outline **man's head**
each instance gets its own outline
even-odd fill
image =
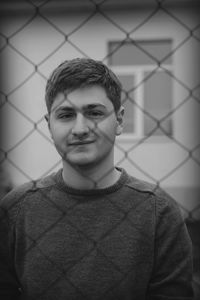
[[[71,92],[79,88],[88,86],[97,85],[101,86],[105,91],[108,98],[113,104],[115,112],[119,111],[121,104],[121,83],[113,72],[105,65],[101,62],[86,58],[75,58],[77,59],[67,60],[60,64],[53,72],[47,81],[45,98],[47,109],[49,114],[55,98],[58,93]]]
[[[65,62],[56,68],[47,83],[46,94],[46,100],[48,111],[48,123],[51,135],[57,150],[64,162],[74,166],[84,167],[95,166],[99,164],[112,167],[113,163],[113,148],[116,136],[121,134],[123,126],[123,108],[120,101],[121,85],[114,73],[101,63],[90,59],[75,59],[70,61]]]

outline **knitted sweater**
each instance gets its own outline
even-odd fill
[[[117,183],[107,188],[90,190],[77,190],[69,187],[63,182],[61,170],[35,183],[27,183],[13,190],[1,201],[0,248],[0,299],[5,300],[34,300],[134,300],[150,299],[154,300],[192,299],[192,290],[191,286],[192,270],[191,244],[177,204],[165,193],[151,184],[139,180],[130,176],[123,170]]]

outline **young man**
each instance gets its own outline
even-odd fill
[[[47,119],[50,132],[56,148],[62,158],[63,168],[56,173],[34,183],[28,183],[10,192],[1,203],[0,250],[0,299],[53,300],[133,300],[152,299],[158,300],[192,299],[192,267],[191,244],[177,204],[167,195],[155,186],[139,180],[128,175],[125,170],[114,167],[114,148],[115,136],[121,134],[123,125],[123,108],[120,101],[121,86],[115,75],[103,63],[89,59],[75,59],[64,62],[55,69],[48,80],[46,89]]]

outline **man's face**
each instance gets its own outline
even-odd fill
[[[82,167],[90,165],[96,165],[106,160],[110,157],[112,159],[113,148],[116,135],[120,134],[122,130],[121,121],[122,123],[122,114],[120,110],[116,115],[112,102],[107,97],[105,90],[99,86],[95,85],[77,89],[69,93],[66,96],[62,93],[58,93],[53,103],[51,110],[49,121],[49,126],[51,134],[57,150],[64,160],[73,166]]]

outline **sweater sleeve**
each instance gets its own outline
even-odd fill
[[[15,209],[15,204],[12,203],[10,196],[5,196],[0,203],[0,299],[9,300],[18,300],[20,296],[20,287],[15,273],[14,262],[14,239],[10,215],[12,214]]]
[[[164,192],[155,199],[155,214],[156,218],[155,227],[155,237],[154,266],[148,292],[148,300],[189,300],[193,299],[192,278],[192,244],[178,205],[175,201]]]

